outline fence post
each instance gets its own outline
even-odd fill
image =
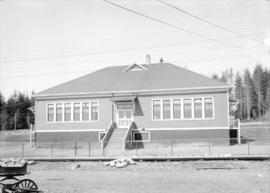
[[[89,140],[88,144],[89,156],[90,158],[91,154],[91,142]]]
[[[24,155],[24,143],[22,143],[22,145],[21,149],[22,147],[21,152],[21,156],[23,159]]]
[[[250,144],[251,143],[247,142],[248,146],[248,155],[250,155]]]
[[[134,142],[136,143],[136,157],[138,157],[138,142]]]
[[[76,158],[77,154],[77,141],[75,141],[74,144],[74,155]]]
[[[210,157],[211,154],[211,142],[209,140],[208,147],[208,153]]]
[[[54,148],[53,144],[51,144],[51,156],[53,157],[54,156],[54,152],[53,148]]]
[[[174,156],[173,151],[173,141],[171,141],[171,157],[173,157]]]

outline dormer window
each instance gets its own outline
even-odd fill
[[[131,65],[124,69],[124,72],[131,71],[148,71],[146,70],[148,69],[143,66],[139,64],[134,63],[134,64]]]

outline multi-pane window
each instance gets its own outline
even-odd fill
[[[200,98],[195,98],[194,101],[194,118],[202,118],[202,99]]]
[[[49,122],[53,122],[54,120],[54,104],[48,104],[47,115],[47,121]]]
[[[74,103],[73,106],[73,121],[80,121],[80,114],[81,108],[80,107],[80,103]]]
[[[206,119],[213,118],[214,116],[214,98],[206,97],[197,97],[193,98],[189,97],[191,98],[184,98],[162,99],[156,99],[152,101],[152,110],[153,108],[152,116],[153,114],[152,120],[171,120],[192,119]]]
[[[82,105],[82,121],[89,121],[89,103],[87,102],[83,102]]]
[[[192,118],[192,100],[190,99],[184,99],[184,107],[183,105],[184,109],[184,118]]]
[[[98,121],[99,117],[99,106],[98,102],[94,101],[90,102],[90,101],[86,102],[60,102],[47,104],[47,122],[70,122],[77,121],[75,122],[82,121]]]
[[[171,115],[171,102],[170,104],[171,100],[163,100],[163,119],[170,119]]]
[[[205,118],[213,118],[213,110],[214,112],[213,107],[213,99],[211,98],[205,98],[204,101],[204,108]]]
[[[180,119],[181,117],[181,99],[173,99],[173,119]]]
[[[56,106],[56,120],[57,122],[62,121],[63,113],[63,108],[62,103],[57,103]]]
[[[97,121],[98,119],[98,103],[96,102],[91,102],[91,121]]]
[[[159,120],[161,117],[161,101],[159,100],[153,100],[153,120]]]
[[[71,121],[71,103],[65,103],[64,106],[64,121]]]

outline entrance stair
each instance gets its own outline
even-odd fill
[[[104,150],[105,150],[106,155],[115,155],[120,153],[124,151],[124,146],[123,139],[124,139],[126,134],[128,130],[128,128],[120,128],[116,127],[113,131],[107,144]]]

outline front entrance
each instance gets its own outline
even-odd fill
[[[133,120],[133,113],[132,109],[118,109],[117,111],[116,122],[118,126],[118,128],[129,128]]]

